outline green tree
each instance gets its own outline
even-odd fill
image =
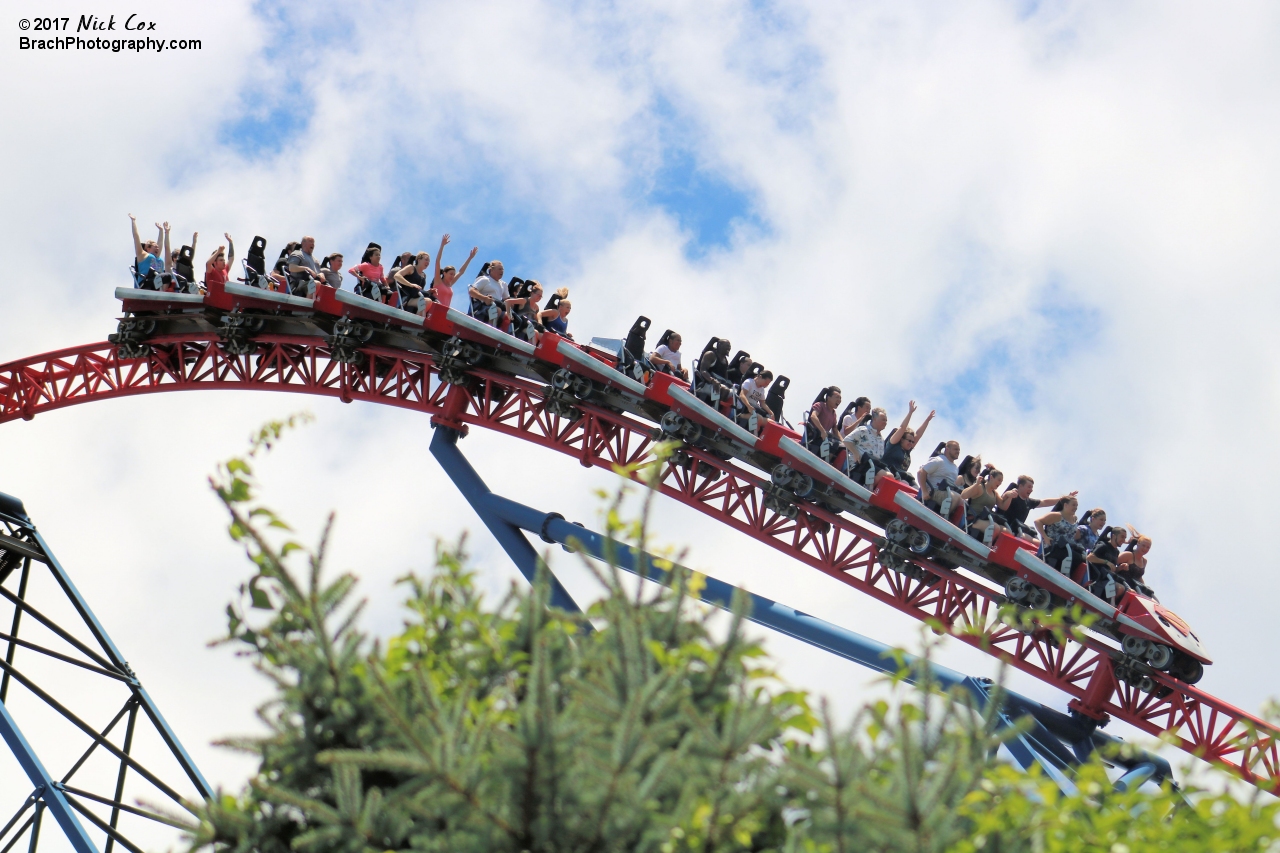
[[[252,465],[291,422],[264,426],[246,457],[229,460],[211,481],[231,516],[229,529],[257,570],[229,607],[226,638],[277,686],[274,698],[258,712],[271,733],[228,743],[256,755],[260,768],[239,795],[222,795],[204,809],[189,846],[241,851],[737,851],[1005,851],[1280,850],[1274,802],[1203,796],[1190,806],[1181,793],[1114,792],[1100,764],[1081,768],[1079,795],[1065,798],[1050,781],[1014,770],[992,758],[1001,736],[960,697],[903,687],[894,702],[869,705],[845,728],[774,677],[759,645],[743,635],[741,607],[719,640],[689,599],[696,577],[678,576],[673,589],[628,594],[612,570],[597,571],[603,595],[585,617],[549,608],[546,580],[490,604],[477,593],[461,542],[438,550],[429,577],[406,576],[405,626],[383,645],[358,630],[353,575],[326,580],[322,569],[332,518],[314,550],[288,539],[289,526],[258,500]],[[624,524],[615,501],[607,516],[611,534],[640,543],[646,535],[644,519]]]

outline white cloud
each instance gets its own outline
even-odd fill
[[[910,395],[941,412],[930,438],[954,434],[1011,474],[1033,472],[1046,490],[1071,488],[1156,537],[1152,571],[1166,602],[1189,618],[1218,658],[1205,686],[1247,709],[1280,688],[1258,640],[1280,592],[1265,549],[1271,483],[1235,460],[1269,445],[1279,418],[1274,335],[1277,210],[1275,10],[1265,4],[1046,3],[1024,16],[1021,4],[977,1],[960,5],[816,2],[772,10],[720,3],[553,6],[504,3],[287,7],[284,33],[247,4],[153,6],[166,31],[202,34],[203,52],[156,57],[4,54],[0,98],[22,130],[0,139],[7,207],[0,243],[8,258],[4,360],[97,338],[111,330],[111,288],[125,281],[128,211],[200,233],[205,255],[229,229],[242,252],[254,232],[276,244],[305,230],[351,253],[382,234],[434,250],[440,232],[453,231],[456,247],[501,242],[539,247],[544,278],[573,288],[576,333],[619,335],[639,312],[684,331],[689,348],[724,334],[794,380],[790,414],[828,381],[888,404],[895,420]],[[412,413],[231,393],[117,401],[6,425],[0,488],[22,496],[58,551],[212,777],[235,785],[247,766],[205,746],[212,738],[251,727],[250,707],[263,694],[241,663],[202,645],[220,630],[220,606],[244,575],[201,477],[259,421],[309,404],[321,418],[267,466],[274,500],[298,521],[339,509],[337,566],[360,568],[379,632],[398,622],[389,580],[424,562],[433,537],[466,528],[496,590],[513,575],[485,534],[426,455],[427,425]],[[694,566],[887,641],[912,642],[909,621],[677,506],[660,511],[664,539],[691,543]],[[644,200],[668,146],[677,146],[750,198],[759,221],[691,262],[678,218]],[[465,447],[496,490],[588,522],[594,516],[588,489],[612,479],[507,441],[476,435]],[[222,140],[241,106],[283,98],[307,120],[304,130],[255,155]],[[793,679],[856,702],[859,676],[789,642],[770,641]],[[310,47],[306,29],[330,15],[351,25]],[[977,672],[990,665],[976,653],[955,649],[946,662]]]

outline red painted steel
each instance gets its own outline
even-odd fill
[[[1093,715],[1119,718],[1153,735],[1165,735],[1186,752],[1227,768],[1265,789],[1280,793],[1280,729],[1204,692],[1157,672],[1158,690],[1147,694],[1113,677],[1113,647],[1091,636],[1057,642],[1043,632],[1023,633],[998,621],[1001,593],[968,576],[922,562],[940,579],[929,585],[886,568],[878,563],[874,531],[859,522],[804,503],[794,520],[764,508],[766,480],[759,473],[692,448],[688,454],[703,465],[666,463],[659,483],[663,493],[909,615],[933,625],[1074,697],[1071,705]],[[114,344],[97,343],[0,365],[0,423],[83,402],[137,394],[210,388],[288,391],[379,403],[426,412],[437,422],[479,426],[566,453],[585,465],[606,468],[645,462],[653,446],[653,425],[627,415],[584,404],[582,417],[570,421],[546,410],[541,384],[481,369],[470,372],[481,381],[476,392],[441,382],[429,354],[366,346],[362,363],[348,366],[332,360],[322,338],[263,334],[255,355],[229,356],[212,335],[155,337],[150,355],[134,360],[118,360]]]

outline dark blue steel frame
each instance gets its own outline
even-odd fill
[[[46,809],[54,817],[76,853],[100,853],[79,817],[83,816],[107,837],[103,853],[111,853],[117,843],[132,853],[143,852],[118,829],[120,814],[127,813],[173,825],[171,820],[122,802],[127,771],[131,770],[180,803],[180,795],[130,755],[140,712],[148,719],[199,796],[207,800],[214,796],[211,788],[159,710],[27,514],[20,500],[0,493],[0,549],[22,556],[19,586],[16,594],[2,585],[18,568],[13,561],[0,576],[0,595],[14,605],[14,618],[7,634],[0,633],[0,640],[8,644],[0,667],[0,734],[33,785],[33,793],[0,831],[0,842],[18,827],[3,849],[7,851],[30,829],[29,851],[35,851],[39,842],[42,815]],[[14,664],[15,652],[20,647],[91,671],[126,685],[131,695],[105,728],[98,730],[79,718]],[[9,688],[14,682],[23,686],[90,738],[88,749],[62,778],[53,777],[5,705]],[[70,631],[30,605],[26,599],[29,574],[35,561],[45,564],[81,622],[99,648],[95,650],[75,639]],[[84,790],[68,784],[74,774],[99,747],[120,759],[113,794]],[[18,638],[24,613],[43,624],[81,653],[81,660]],[[122,720],[126,720],[123,749],[106,739]],[[85,801],[110,807],[110,818],[105,820],[90,810]],[[34,814],[18,826],[26,812],[34,807]]]
[[[1165,759],[1128,746],[1121,756],[1121,740],[1098,731],[1094,726],[1011,691],[995,688],[990,680],[975,678],[915,656],[901,654],[880,642],[707,576],[696,594],[702,601],[729,610],[736,594],[745,596],[750,605],[746,619],[882,673],[895,674],[906,668],[908,683],[918,683],[926,677],[946,690],[960,688],[971,694],[977,707],[985,710],[993,700],[999,703],[998,718],[1001,728],[1019,727],[1018,733],[1004,744],[1023,770],[1036,764],[1066,792],[1076,791],[1068,770],[1101,748],[1108,760],[1127,770],[1115,785],[1126,790],[1148,781],[1172,780],[1172,769]],[[577,550],[658,583],[671,584],[671,573],[658,567],[653,556],[566,520],[560,514],[542,512],[493,493],[457,446],[459,432],[438,425],[429,450],[526,579],[532,582],[542,561],[522,531],[538,534],[543,541]],[[582,611],[552,574],[552,604],[575,613]]]

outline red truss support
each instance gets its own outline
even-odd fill
[[[652,424],[587,404],[582,417],[572,421],[546,411],[539,383],[479,369],[477,392],[441,383],[430,355],[369,346],[358,366],[332,361],[322,338],[301,336],[261,336],[256,354],[227,356],[214,336],[173,336],[154,339],[150,356],[120,361],[113,345],[102,342],[0,365],[0,423],[88,401],[136,394],[209,388],[288,391],[379,403],[422,411],[441,422],[483,427],[565,453],[584,465],[611,468],[650,460]],[[930,585],[881,566],[873,541],[877,534],[857,520],[831,514],[806,503],[793,520],[764,508],[766,479],[755,471],[692,449],[689,454],[705,465],[666,464],[659,484],[665,494],[919,620],[939,625],[961,639],[1081,701],[1098,667],[1112,667],[1112,648],[1092,636],[1056,642],[1042,632],[1024,633],[999,622],[1000,593],[971,577],[929,565],[938,580]],[[1122,682],[1095,709],[1153,734],[1166,736],[1188,753],[1225,767],[1265,789],[1280,792],[1280,730],[1208,694],[1156,672],[1157,691],[1147,694]]]

